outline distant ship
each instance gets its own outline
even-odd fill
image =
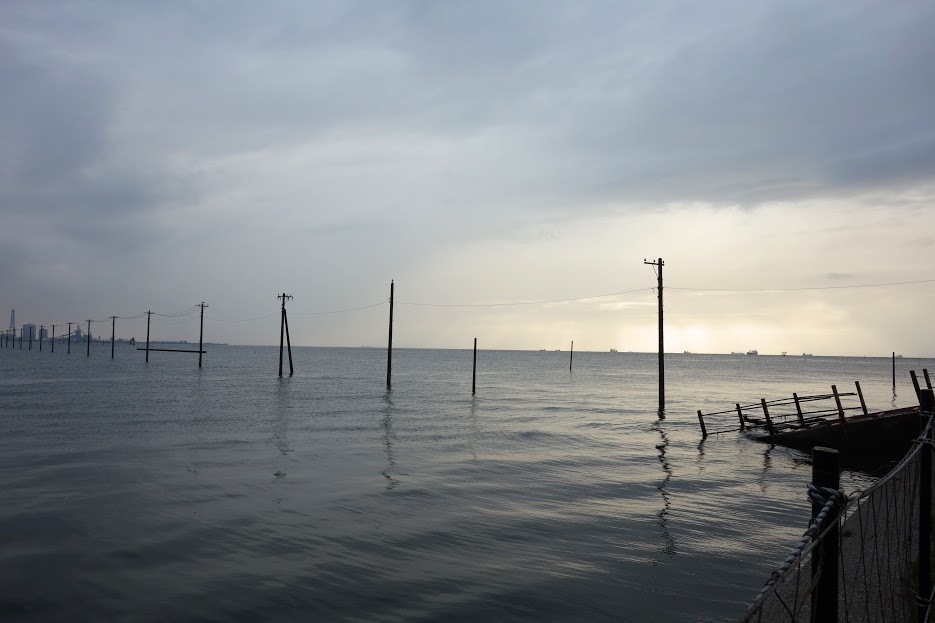
[[[739,352],[731,351],[730,355],[741,355],[745,354],[743,352]]]
[[[685,350],[684,352],[683,350],[683,354],[693,354],[689,351]]]
[[[617,349],[613,348],[611,348],[609,352],[612,353],[617,353],[618,351]]]
[[[753,350],[748,350],[746,353],[746,355],[758,355],[758,351],[755,349],[751,349]]]
[[[786,357],[787,356],[787,352],[786,351],[782,351],[781,354],[782,357]]]
[[[803,353],[802,357],[811,357],[814,356],[810,353]]]

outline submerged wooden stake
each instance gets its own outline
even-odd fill
[[[797,413],[797,418],[800,425],[804,425],[804,419],[803,414],[797,393],[793,392],[793,397]]]
[[[703,438],[707,437],[706,427],[701,410],[697,410],[697,414],[701,429]]]
[[[745,429],[745,421],[743,415],[742,409],[739,403],[736,403],[736,407],[740,423],[740,427],[742,431],[743,430]]]
[[[836,404],[838,412],[840,424],[845,424],[845,415],[839,394],[837,390],[836,385],[832,385],[832,390],[833,394]]]
[[[862,411],[864,415],[869,415],[868,410],[864,399],[859,381],[855,381],[856,389],[861,403]]]
[[[765,398],[761,398],[761,404],[764,414],[766,422],[767,431],[770,436],[774,436],[774,430],[773,426],[772,421],[769,414],[767,404]]]

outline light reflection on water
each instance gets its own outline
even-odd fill
[[[819,392],[859,380],[870,408],[911,405],[908,370],[932,366],[932,362],[901,359],[894,393],[889,359],[669,356],[667,411],[656,411],[655,355],[576,352],[574,373],[567,371],[567,353],[483,352],[479,360],[476,397],[471,397],[471,351],[396,351],[393,390],[384,389],[385,352],[366,349],[294,349],[296,376],[277,379],[274,348],[210,347],[201,371],[187,357],[153,356],[147,366],[137,351],[121,350],[112,362],[107,346],[91,355],[0,350],[0,540],[0,615],[4,620],[301,618],[336,619],[734,620],[805,528],[809,510],[804,487],[810,471],[807,455],[754,443],[735,433],[700,439],[695,412],[725,410],[736,402]],[[848,490],[866,485],[873,477],[849,471],[842,477]]]

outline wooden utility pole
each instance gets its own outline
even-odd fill
[[[388,341],[387,364],[387,370],[386,383],[387,389],[391,389],[392,357],[393,329],[394,290],[394,281],[391,279],[391,286],[389,304],[389,324]]]
[[[112,320],[112,359],[114,358],[115,350],[115,324],[116,316],[111,316]]]
[[[569,367],[569,371],[572,371],[574,342],[573,340],[571,341],[570,354]]]
[[[203,345],[203,330],[204,310],[207,306],[203,301],[200,303],[201,311],[200,322],[199,345],[199,358],[198,365],[200,369],[202,367]]]
[[[87,355],[89,358],[90,354],[91,332],[91,324],[92,320],[88,318],[87,345]]]
[[[658,373],[659,395],[659,410],[660,418],[664,417],[665,397],[664,353],[664,331],[663,308],[663,269],[664,263],[662,258],[658,258],[657,262],[649,262],[644,259],[644,264],[653,266],[657,276],[658,304]]]
[[[69,322],[68,325],[67,346],[67,353],[65,354],[70,354],[70,349],[71,335],[72,333],[71,328],[73,323]]]
[[[149,358],[150,344],[150,324],[152,312],[149,310],[145,313],[147,313],[147,322],[146,345],[146,353],[145,360],[147,363]]]
[[[475,336],[474,340],[473,359],[472,384],[472,396],[475,395],[476,387],[476,374],[477,352],[477,339]]]
[[[281,315],[281,329],[280,342],[279,365],[279,377],[283,377],[283,356],[284,338],[288,338],[288,331],[287,318],[285,306],[287,300],[294,298],[284,292],[283,294],[276,296],[282,300]],[[293,374],[293,368],[291,350],[291,340],[289,343],[289,353],[290,375],[291,377]]]

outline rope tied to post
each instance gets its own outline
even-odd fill
[[[808,487],[808,496],[810,503],[822,505],[821,509],[780,567],[772,572],[769,579],[751,606],[751,608],[763,598],[767,592],[775,586],[778,582],[800,557],[805,550],[819,537],[825,521],[838,504],[843,508],[852,498],[841,490],[828,487],[819,487],[809,482]]]

